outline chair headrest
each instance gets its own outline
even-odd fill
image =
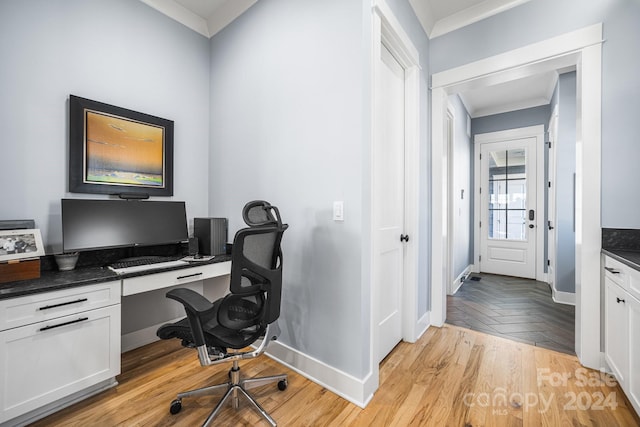
[[[281,227],[282,223],[279,212],[277,207],[273,206],[268,202],[260,200],[256,200],[247,203],[244,207],[242,213],[243,219],[246,224],[251,227],[255,227],[269,225],[276,225]]]

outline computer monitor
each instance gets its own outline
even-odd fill
[[[185,203],[176,201],[104,200],[82,199],[62,199],[62,231],[64,252],[69,252],[124,247],[146,246],[188,242],[188,235]]]

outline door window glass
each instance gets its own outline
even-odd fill
[[[514,149],[491,151],[489,155],[489,224],[488,231],[490,239],[497,239],[525,241],[526,239],[526,148],[520,148]]]

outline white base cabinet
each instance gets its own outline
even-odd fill
[[[640,414],[640,301],[636,286],[640,281],[640,272],[605,255],[604,260],[604,274],[605,315],[604,324],[605,359],[623,390],[634,407],[635,411]]]
[[[39,294],[0,301],[0,368],[2,376],[0,387],[0,423],[3,423],[113,378],[120,373],[120,281],[106,283]]]

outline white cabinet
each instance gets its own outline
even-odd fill
[[[629,399],[633,402],[637,412],[640,413],[640,301],[632,297],[627,302],[629,321],[629,372],[627,380],[627,391]]]
[[[609,278],[605,276],[605,305],[604,309],[605,317],[605,333],[604,337],[605,345],[605,358],[619,383],[626,383],[629,366],[629,318],[627,306],[625,304],[625,294],[624,290]]]
[[[604,325],[605,359],[620,385],[637,412],[640,413],[640,301],[636,298],[638,286],[640,282],[640,272],[605,255],[604,260],[604,278],[605,312]]]
[[[61,290],[4,300],[0,300],[0,367],[2,378],[0,386],[0,424],[113,378],[120,373],[120,281]]]

